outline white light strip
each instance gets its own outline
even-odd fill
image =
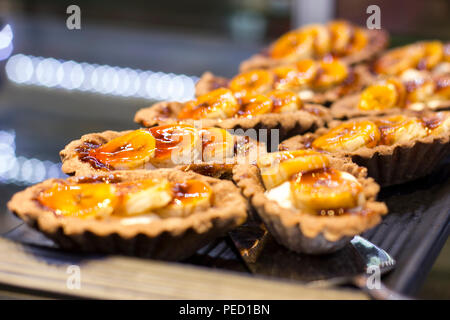
[[[26,158],[21,156],[17,157],[16,155],[15,138],[15,132],[0,130],[0,183],[9,184],[28,185],[37,183],[46,179],[55,178],[63,178],[67,176],[61,172],[61,164],[48,161],[44,161],[34,158]]]
[[[91,92],[116,96],[135,97],[154,100],[186,101],[194,98],[195,84],[199,77],[133,69],[109,66],[60,60],[52,58],[35,57],[30,55],[16,54],[7,60],[6,69],[7,77],[12,81],[19,84],[33,85]]]

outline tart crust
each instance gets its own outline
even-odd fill
[[[133,131],[132,130],[124,131],[113,131],[110,130],[99,133],[93,133],[84,135],[79,139],[71,142],[59,153],[62,161],[62,171],[69,175],[82,176],[86,176],[98,174],[105,174],[109,172],[116,172],[124,170],[111,170],[94,168],[90,163],[80,159],[78,154],[77,149],[86,143],[90,143],[98,145],[102,145],[113,139]],[[236,164],[228,163],[221,164],[215,163],[201,162],[203,163],[195,163],[187,165],[178,165],[173,168],[184,171],[193,171],[198,173],[216,178],[231,178],[232,167]],[[238,147],[244,157],[249,154],[262,150],[265,152],[266,148],[265,144],[261,143],[249,138],[244,145]],[[235,157],[235,161],[246,160]]]
[[[401,143],[398,142],[391,145],[380,145],[372,148],[364,147],[352,152],[341,151],[332,153],[337,156],[350,157],[355,163],[368,169],[368,175],[374,178],[382,187],[399,184],[416,179],[431,173],[436,166],[450,153],[450,132],[445,131],[437,135],[429,135],[420,139],[416,139]],[[282,142],[279,146],[279,150],[290,150],[307,149],[312,141],[342,123],[342,121],[333,121],[329,123],[329,129],[325,128],[320,128],[315,132],[297,136],[288,139]],[[363,117],[357,119],[366,120],[377,120],[377,117]],[[410,113],[406,112],[403,114],[418,115],[410,112]]]
[[[354,64],[371,60],[378,55],[387,47],[389,40],[389,36],[387,32],[383,30],[374,30],[364,29],[368,37],[368,45],[360,51],[347,56],[340,57],[339,59],[349,64]],[[281,59],[272,59],[267,54],[259,53],[242,62],[239,67],[239,71],[242,72],[260,68],[270,68],[286,63]],[[266,52],[267,48],[262,51]]]
[[[102,220],[72,217],[59,217],[35,200],[38,193],[52,185],[58,179],[50,179],[15,194],[8,204],[9,209],[31,226],[37,229],[65,249],[85,252],[108,253],[116,253],[169,260],[178,260],[187,258],[208,242],[223,235],[229,230],[245,222],[247,206],[245,200],[232,182],[220,180],[190,172],[184,172],[172,169],[161,169],[153,171],[122,171],[103,178],[112,178],[116,181],[134,181],[142,179],[165,179],[178,182],[195,179],[208,183],[213,190],[213,194],[211,207],[203,211],[197,211],[184,218],[173,218],[155,219],[148,223],[124,224],[120,218]],[[68,178],[69,181],[78,182],[80,178]]]
[[[348,92],[344,91],[345,87],[342,85],[337,85],[323,91],[318,91],[310,90],[314,93],[312,97],[307,99],[302,99],[303,102],[321,104],[335,101],[345,94],[357,92],[373,82],[374,77],[367,66],[363,65],[358,65],[353,68],[354,77],[356,77],[356,83],[350,88]],[[216,76],[210,72],[205,72],[201,77],[197,83],[195,89],[196,96],[199,96],[221,87],[227,87],[230,80],[222,77]]]
[[[203,127],[217,127],[225,129],[242,130],[255,129],[257,133],[259,129],[278,129],[280,141],[294,135],[316,130],[316,129],[324,126],[326,122],[330,120],[329,109],[317,104],[305,104],[303,108],[311,111],[300,110],[292,112],[280,113],[271,113],[254,116],[250,118],[205,119],[199,120],[188,119],[184,120],[177,119],[177,115],[183,107],[183,104],[178,102],[160,102],[150,107],[139,110],[136,114],[134,120],[138,123],[146,127],[152,127],[157,125],[181,123],[191,124],[198,123],[200,120]],[[268,145],[271,142],[267,141]],[[268,135],[270,138],[270,131]]]
[[[348,119],[357,117],[368,116],[372,116],[391,115],[400,113],[406,111],[408,112],[412,110],[395,107],[397,108],[391,108],[383,110],[361,110],[357,108],[361,95],[361,93],[346,96],[338,100],[331,105],[330,111],[334,119]],[[417,107],[413,109],[416,111],[428,110],[433,111],[447,110],[450,109],[450,100],[444,100],[440,101],[434,101],[431,103],[421,103],[422,108],[419,110]]]
[[[355,176],[362,185],[364,194],[367,200],[366,207],[373,212],[365,215],[353,214],[348,214],[340,216],[316,216],[303,212],[299,209],[289,209],[281,207],[277,202],[268,198],[265,194],[265,188],[262,181],[259,168],[255,165],[244,165],[236,166],[233,170],[233,179],[241,189],[243,194],[255,209],[273,236],[279,243],[296,252],[312,254],[322,254],[334,252],[342,248],[356,235],[377,225],[381,220],[381,216],[387,213],[386,204],[374,201],[380,188],[372,178],[366,178],[367,170],[358,166],[347,159],[333,157],[330,167],[347,172]]]

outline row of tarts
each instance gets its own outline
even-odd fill
[[[256,212],[279,243],[296,252],[322,254],[339,250],[354,236],[378,224],[387,212],[386,204],[375,201],[380,187],[407,182],[430,173],[450,152],[450,44],[437,41],[422,41],[386,51],[388,36],[384,30],[368,30],[345,21],[333,21],[326,24],[309,25],[286,33],[261,52],[241,64],[239,74],[229,80],[206,72],[197,83],[195,100],[185,102],[162,102],[138,111],[134,120],[144,126],[139,130],[121,132],[108,131],[86,135],[68,145],[61,151],[62,171],[74,177],[47,180],[14,195],[8,205],[12,212],[59,244],[62,248],[93,252],[119,253],[173,260],[185,259],[208,242],[245,222],[249,212]],[[262,140],[261,129],[282,140],[277,150],[268,149]]]

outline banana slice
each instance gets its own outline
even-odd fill
[[[418,65],[418,69],[425,69],[429,70],[432,69],[439,63],[444,59],[444,45],[439,41],[430,41],[432,42],[427,42],[423,44],[424,48],[424,57],[419,61]]]
[[[395,79],[390,79],[381,83],[372,85],[365,89],[361,95],[360,102],[359,100],[358,108],[362,110],[383,110],[395,107],[403,107],[404,105],[406,90],[403,84],[399,81]]]
[[[277,67],[273,69],[274,74],[275,78],[274,88],[280,90],[290,90],[297,91],[311,83],[314,79],[317,73],[318,69],[318,63],[311,59],[302,59],[294,65],[290,65]]]
[[[322,57],[330,52],[331,42],[330,34],[328,29],[326,26],[319,24],[314,24],[303,27],[303,31],[311,34],[312,38],[314,39],[313,44],[314,52],[316,56]]]
[[[271,99],[264,95],[257,95],[255,96],[245,97],[242,99],[241,108],[237,113],[237,117],[243,117],[250,118],[254,116],[269,113],[272,111],[273,104]]]
[[[450,100],[450,74],[448,75],[441,75],[435,78],[434,81],[435,87],[435,91],[434,93],[437,98],[443,100]]]
[[[179,119],[220,119],[232,117],[239,109],[239,105],[231,90],[223,88],[219,88],[201,96],[194,100],[187,102],[179,113],[178,116]]]
[[[58,215],[86,218],[91,217],[106,217],[112,214],[118,201],[117,197],[115,194],[115,189],[111,184],[101,183],[92,184],[88,183],[77,184],[55,183],[52,187],[39,193],[38,200],[42,205],[51,209]]]
[[[253,70],[239,74],[232,79],[229,84],[229,88],[234,92],[237,97],[244,97],[250,95],[262,94],[268,91],[272,88],[274,80],[273,74],[267,70],[261,69]]]
[[[201,146],[198,148],[199,138],[199,131],[191,125],[179,124],[174,125],[170,124],[155,127],[148,129],[155,139],[155,155],[149,160],[152,165],[158,168],[172,167],[176,165],[190,164],[196,159],[201,152]]]
[[[292,176],[297,173],[310,171],[327,167],[329,164],[329,158],[326,156],[315,151],[309,150],[300,150],[296,151],[285,151],[270,153],[260,157],[257,161],[257,165],[260,169],[262,179],[266,189],[271,189],[288,180]]]
[[[326,59],[319,62],[319,68],[318,75],[315,79],[314,85],[318,87],[328,87],[343,82],[347,78],[349,73],[348,68],[345,64],[340,61],[336,59]]]
[[[95,149],[89,150],[89,155],[105,165],[114,169],[122,170],[123,169],[130,169],[143,168],[148,161],[155,155],[155,139],[147,129],[139,129],[111,140],[107,143]]]
[[[235,152],[235,145],[236,141],[235,137],[226,130],[221,128],[208,128],[201,131],[202,151],[202,160],[206,162],[211,162],[221,164],[227,163],[227,160],[232,160]]]
[[[282,66],[274,68],[273,71],[275,78],[273,88],[281,90],[296,90],[302,87],[304,84],[302,77],[295,65],[289,65],[285,66]]]
[[[334,215],[341,214],[346,209],[352,208],[363,205],[365,201],[361,185],[354,176],[346,172],[333,169],[327,168],[296,175],[291,182],[291,190],[296,207],[315,213]]]
[[[338,151],[346,151],[351,152],[363,147],[372,147],[376,146],[380,139],[380,132],[376,124],[371,121],[350,121],[342,124],[332,129],[325,134],[315,139],[312,144],[312,148],[324,150],[331,152]]]
[[[275,113],[291,112],[296,111],[302,109],[303,105],[302,101],[296,93],[289,91],[275,90],[268,93],[267,96],[271,99],[273,104],[273,108],[272,112]]]
[[[340,20],[336,20],[328,23],[328,27],[331,35],[331,48],[332,52],[338,55],[344,54],[349,45],[353,35],[354,28],[346,21]]]
[[[413,44],[406,46],[402,47],[392,50],[385,54],[375,62],[374,67],[375,71],[380,74],[397,75],[406,70],[411,68],[415,68],[424,54],[424,47],[419,44]]]
[[[187,180],[189,181],[174,184],[172,188],[173,198],[171,202],[166,206],[157,210],[157,213],[162,217],[183,217],[191,214],[197,210],[205,210],[211,206],[212,194],[212,189],[207,183],[197,180]]]
[[[137,215],[149,213],[164,207],[170,203],[173,200],[172,187],[169,181],[165,179],[161,180],[152,179],[150,180],[146,180],[130,182],[126,182],[117,184],[117,191],[122,200],[122,205],[116,209],[116,214],[129,215]]]
[[[355,28],[354,31],[353,36],[349,45],[346,51],[346,54],[351,54],[355,52],[359,52],[367,46],[368,40],[367,36],[363,29],[359,28]]]
[[[386,117],[376,121],[376,123],[381,133],[380,144],[387,145],[391,145],[395,143],[402,143],[410,141],[416,139],[424,137],[427,135],[427,131],[420,119],[414,118],[409,117],[401,115]]]
[[[290,61],[294,61],[298,59],[305,58],[312,56],[314,47],[314,38],[312,34],[301,29],[286,33],[282,36],[274,43],[272,45],[269,53],[272,58],[277,59],[284,59]]]

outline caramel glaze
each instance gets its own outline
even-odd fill
[[[155,127],[148,129],[156,140],[155,147],[155,158],[162,158],[169,157],[172,151],[177,148],[182,141],[184,133],[174,138],[173,131],[174,126],[170,125]],[[89,142],[84,142],[80,147],[76,148],[76,151],[80,160],[88,163],[95,169],[106,171],[111,171],[115,169],[111,166],[104,163],[101,160],[94,156],[96,153],[92,151],[98,148],[102,145]],[[238,155],[238,147],[247,145],[251,139],[247,136],[240,136],[239,139],[234,139],[231,141],[226,141],[227,136],[223,135],[223,143],[233,143],[234,151],[234,155]],[[214,135],[204,134],[208,130],[204,129],[200,131],[202,147],[202,151],[209,145],[217,143]],[[193,130],[186,133],[196,134]],[[209,170],[205,168],[208,172],[213,170],[212,166]],[[132,147],[127,146],[129,150]],[[226,167],[220,167],[221,170]]]

